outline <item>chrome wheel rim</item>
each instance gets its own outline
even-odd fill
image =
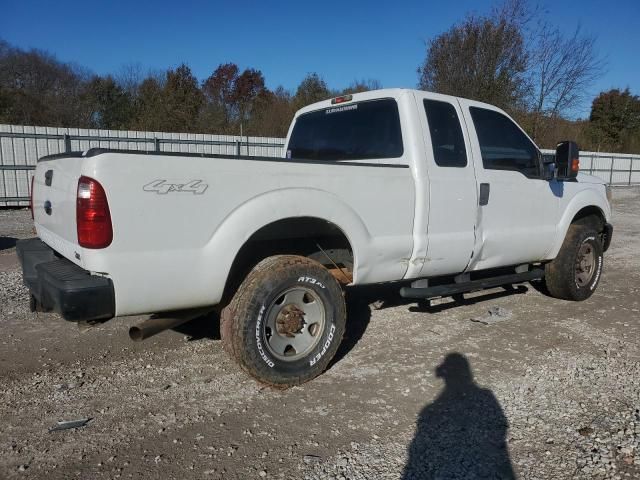
[[[292,362],[304,357],[314,349],[320,341],[326,325],[326,314],[324,306],[320,298],[313,290],[303,287],[294,287],[283,292],[273,301],[269,307],[262,334],[264,342],[270,354],[281,361]]]
[[[589,284],[592,279],[593,278],[596,266],[596,255],[593,246],[589,243],[583,243],[580,248],[576,257],[575,274],[575,282],[578,287],[583,287]]]

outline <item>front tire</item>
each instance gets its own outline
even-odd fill
[[[262,383],[282,388],[301,384],[314,378],[325,370],[338,349],[344,333],[346,322],[346,306],[340,285],[330,273],[320,264],[302,256],[280,255],[267,258],[258,263],[243,281],[230,303],[222,312],[221,325],[221,335],[224,348],[239,364],[245,371]]]
[[[597,231],[591,226],[571,224],[559,253],[556,258],[545,266],[545,286],[550,295],[554,297],[568,300],[579,301],[585,300],[592,295],[599,283],[602,274],[603,264],[603,254],[601,241]]]

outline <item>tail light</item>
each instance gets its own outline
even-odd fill
[[[85,248],[98,249],[107,247],[111,244],[113,237],[113,233],[111,219],[106,195],[104,190],[100,183],[93,179],[88,177],[83,176],[78,180],[76,211],[77,231],[78,241],[79,245]]]
[[[35,176],[32,176],[31,179],[30,183],[29,200],[29,206],[31,213],[32,219],[34,219],[34,215],[33,196],[34,180]]]

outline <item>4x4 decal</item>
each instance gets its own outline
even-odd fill
[[[209,186],[201,181],[203,180],[193,180],[183,184],[179,183],[167,183],[167,180],[159,179],[151,182],[143,186],[143,191],[150,192],[154,192],[158,194],[166,194],[172,192],[185,192],[195,194],[203,194]]]

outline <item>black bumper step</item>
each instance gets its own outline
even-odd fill
[[[57,256],[51,248],[39,239],[35,238],[18,242],[16,246],[18,256],[22,265],[24,282],[44,311],[55,311],[70,321],[86,321],[112,318],[115,313],[115,296],[112,281],[108,278],[91,274],[65,258]]]

